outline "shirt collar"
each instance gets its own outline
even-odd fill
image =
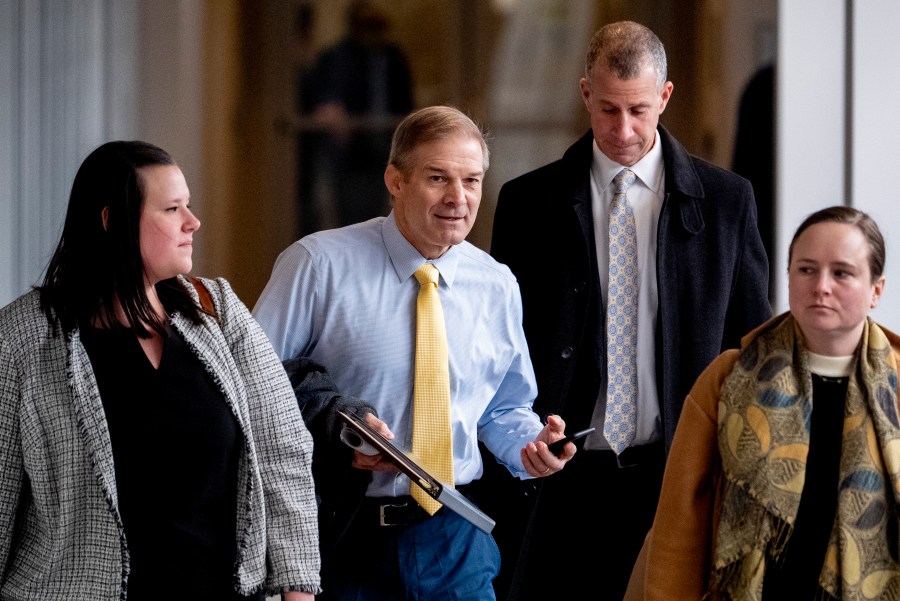
[[[394,212],[392,211],[382,223],[382,238],[399,282],[402,282],[411,277],[415,272],[426,260],[401,233],[396,224]],[[435,265],[448,288],[452,287],[459,260],[458,244],[450,247],[444,255],[430,262]]]
[[[811,373],[826,377],[846,377],[852,374],[852,369],[854,356],[826,356],[808,352],[808,362]]]
[[[655,194],[660,195],[661,191],[656,188],[664,181],[661,175],[664,168],[660,137],[657,130],[653,146],[647,154],[635,164],[629,167],[643,184]],[[598,185],[602,185],[604,189],[610,185],[617,174],[625,167],[605,156],[594,140],[593,147],[593,156],[592,171]]]

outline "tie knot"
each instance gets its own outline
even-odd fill
[[[627,168],[625,168],[616,175],[614,179],[614,187],[616,193],[623,193],[637,180],[634,172]]]
[[[421,287],[427,284],[432,284],[436,287],[438,286],[439,272],[433,264],[429,263],[425,263],[416,270],[415,276]]]

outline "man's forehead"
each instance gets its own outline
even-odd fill
[[[444,170],[453,169],[455,165],[461,165],[471,162],[478,163],[478,171],[482,171],[483,150],[479,141],[471,136],[457,135],[451,137],[434,140],[419,145],[416,149],[414,155],[416,165],[420,168],[428,170]]]

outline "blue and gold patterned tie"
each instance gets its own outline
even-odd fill
[[[633,210],[627,198],[627,190],[635,182],[636,176],[630,169],[623,169],[614,179],[614,194],[609,213],[609,275],[607,313],[606,321],[608,377],[606,413],[603,431],[605,437],[614,451],[619,455],[634,440],[636,432],[637,379],[636,366],[638,287],[638,274],[636,228]]]

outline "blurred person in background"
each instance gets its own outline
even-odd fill
[[[342,40],[322,52],[316,62],[313,73],[306,80],[304,108],[309,111],[314,132],[307,149],[313,155],[311,169],[303,189],[309,197],[303,200],[301,221],[310,224],[302,228],[302,233],[310,233],[319,229],[348,225],[386,214],[390,211],[390,199],[382,183],[382,175],[388,160],[392,133],[397,124],[413,107],[411,71],[403,51],[388,39],[389,23],[387,16],[376,0],[352,0],[346,12],[347,34]]]

